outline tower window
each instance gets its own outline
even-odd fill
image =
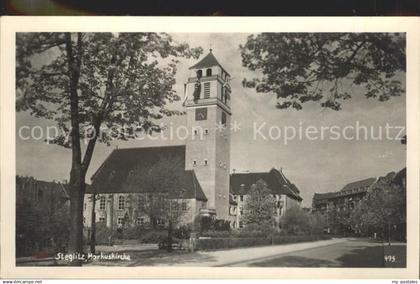
[[[207,129],[205,129],[205,133],[204,131],[205,135],[207,135],[209,134],[209,130]]]
[[[195,160],[193,160],[193,166],[196,166],[197,165],[197,161]]]
[[[118,206],[119,210],[121,210],[125,209],[125,200],[124,196],[120,196],[118,202]]]
[[[138,198],[138,208],[139,210],[143,210],[145,205],[145,197],[142,195],[141,194]]]
[[[226,114],[227,113],[223,112],[222,111],[221,120],[222,125],[226,125],[227,117],[226,118]]]
[[[208,160],[206,158],[204,161],[204,165],[207,166],[208,164]]]
[[[183,201],[181,205],[182,211],[187,211],[188,207],[187,209],[187,202],[185,201]]]
[[[206,76],[212,76],[212,69],[210,68],[206,70]]]
[[[206,82],[205,84],[204,82],[204,98],[209,98],[210,96],[210,82]]]
[[[228,92],[226,89],[224,92],[224,98],[223,96],[222,100],[226,105],[227,103],[228,96]]]
[[[101,196],[100,199],[99,209],[102,210],[104,210],[106,206],[106,200],[105,196]]]

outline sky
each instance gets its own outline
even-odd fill
[[[406,127],[405,96],[393,98],[386,102],[380,102],[362,97],[358,88],[350,88],[353,98],[343,103],[342,110],[338,111],[320,108],[319,103],[306,103],[301,110],[280,110],[275,107],[276,100],[274,95],[257,93],[252,89],[241,87],[242,78],[251,78],[259,75],[242,67],[239,45],[246,42],[247,34],[195,34],[191,34],[171,34],[176,42],[187,42],[191,47],[202,46],[205,56],[210,48],[217,59],[233,78],[230,83],[232,90],[231,99],[232,121],[236,121],[240,129],[231,133],[231,171],[267,171],[274,167],[282,170],[286,177],[294,183],[300,190],[304,206],[310,206],[313,194],[341,190],[345,184],[365,178],[382,176],[391,171],[398,171],[405,167],[406,147],[398,141],[389,139],[349,139],[319,139],[294,139],[285,143],[283,134],[279,139],[277,129],[283,131],[285,127],[294,127],[298,130],[313,127],[317,128],[334,126],[342,128],[349,126],[364,125],[377,134],[381,126],[383,130],[387,123],[392,126]],[[53,122],[35,118],[24,112],[18,112],[16,116],[16,171],[17,175],[32,176],[40,180],[57,181],[68,180],[71,162],[71,151],[58,146],[46,144],[43,140],[23,140],[18,137],[18,130],[23,126],[33,127],[38,125],[44,129]],[[87,176],[88,180],[110,153],[116,148],[157,146],[164,145],[179,145],[184,143],[179,140],[166,141],[145,139],[140,141],[134,140],[126,142],[114,141],[111,146],[97,144]],[[190,74],[189,67],[198,61],[193,59],[181,59],[177,67],[175,91],[183,98],[184,83]],[[161,119],[167,125],[185,125],[185,116]],[[167,108],[181,109],[181,102],[177,102]],[[257,139],[254,139],[255,129],[260,127],[261,132],[257,132]],[[400,130],[395,128],[391,133],[394,137]],[[400,76],[404,82],[404,76]]]

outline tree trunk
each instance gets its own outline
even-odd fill
[[[83,253],[83,210],[85,187],[85,177],[81,170],[73,169],[70,180],[70,224],[69,247],[69,253]],[[73,265],[79,265],[82,263],[73,263]]]
[[[167,251],[170,252],[172,251],[172,235],[173,227],[172,220],[170,217],[169,222],[168,230],[167,245]]]
[[[80,134],[79,119],[79,100],[77,91],[80,74],[82,43],[82,38],[81,33],[77,33],[77,52],[75,54],[70,33],[65,33],[65,39],[67,58],[68,68],[70,104],[71,124],[72,165],[70,175],[70,223],[69,246],[69,253],[83,253],[83,205],[85,189],[85,175],[86,171],[82,168],[81,159]],[[70,265],[81,265],[81,262],[74,262]]]
[[[91,230],[92,228],[90,243],[90,252],[93,254],[95,254],[96,236],[96,196],[96,190],[94,189],[92,200],[93,200],[92,209],[92,215]]]

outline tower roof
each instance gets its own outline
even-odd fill
[[[223,71],[227,73],[230,77],[230,74],[226,71],[213,54],[211,49],[210,48],[210,52],[203,58],[197,63],[189,68],[190,69],[196,69],[207,68],[215,66],[218,66],[223,69]]]

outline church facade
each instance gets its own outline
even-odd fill
[[[201,216],[210,216],[229,221],[232,227],[238,228],[242,226],[240,218],[250,186],[261,179],[265,181],[278,202],[277,215],[279,219],[291,205],[300,205],[299,191],[280,171],[273,169],[266,173],[230,173],[230,146],[231,98],[230,75],[217,60],[211,51],[196,64],[190,68],[191,74],[185,85],[186,96],[184,101],[187,129],[192,130],[184,145],[160,147],[115,149],[92,176],[92,185],[86,193],[84,203],[84,223],[86,227],[91,227],[93,211],[95,214],[95,220],[113,228],[123,226],[152,224],[164,227],[170,211],[171,218],[175,215],[179,217],[179,223],[185,224],[193,223]]]

